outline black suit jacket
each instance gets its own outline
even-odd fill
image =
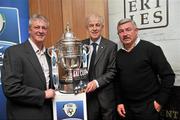
[[[50,100],[45,100],[45,95],[44,91],[46,90],[46,82],[44,74],[40,64],[36,55],[29,41],[26,41],[25,43],[18,45],[13,46],[8,48],[5,52],[3,61],[2,76],[2,85],[4,93],[7,98],[7,118],[10,119],[25,120],[30,119],[43,120],[48,119],[48,120],[52,119],[52,101]],[[51,69],[50,58],[46,54],[50,70],[50,74],[51,73]],[[51,86],[52,84],[50,79],[50,81],[50,87],[53,87]]]
[[[110,105],[112,108],[112,104],[115,104],[114,87],[114,78],[116,73],[115,60],[115,55],[117,51],[117,44],[116,44],[113,42],[102,37],[101,41],[99,45],[98,50],[96,54],[95,63],[95,73],[94,75],[96,79],[99,84],[99,88],[98,88],[91,94],[97,94],[98,99],[100,103],[102,106],[106,106]],[[83,44],[89,45],[90,43],[90,39],[85,39],[87,40],[83,40]]]

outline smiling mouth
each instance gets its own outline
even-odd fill
[[[123,38],[123,40],[127,41],[131,39],[129,38]]]
[[[97,34],[99,32],[92,32],[92,34]]]

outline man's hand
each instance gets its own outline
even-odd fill
[[[89,93],[90,92],[94,91],[97,87],[95,80],[92,81],[87,84],[87,86],[85,92]]]
[[[154,101],[154,107],[157,112],[160,112],[161,108],[161,106],[158,102]]]
[[[49,89],[45,91],[45,97],[46,99],[53,98],[54,98],[55,94],[55,90],[51,89]]]
[[[117,106],[117,110],[120,116],[124,118],[126,113],[125,110],[124,104],[120,104]]]

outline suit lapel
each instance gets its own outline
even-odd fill
[[[95,63],[93,64],[96,64],[100,58],[102,54],[103,56],[104,49],[105,51],[106,46],[103,39],[104,39],[102,36],[101,40],[102,39],[99,45],[99,46],[98,50],[96,54]],[[90,39],[87,39],[82,42],[85,44],[90,45]]]
[[[32,65],[32,66],[35,70],[40,78],[43,82],[43,83],[47,84],[45,82],[45,78],[42,68],[36,55],[32,47],[29,42],[30,41],[27,41],[24,46],[24,51],[25,49],[26,56]]]
[[[101,56],[101,54],[102,56],[105,49],[105,45],[103,40],[100,41],[102,42],[100,42],[98,50],[96,54],[95,63],[93,64],[96,64],[100,58]],[[103,38],[102,37],[102,39],[103,39]]]

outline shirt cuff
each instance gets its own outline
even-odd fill
[[[95,80],[97,88],[99,88],[99,85],[97,80]]]

